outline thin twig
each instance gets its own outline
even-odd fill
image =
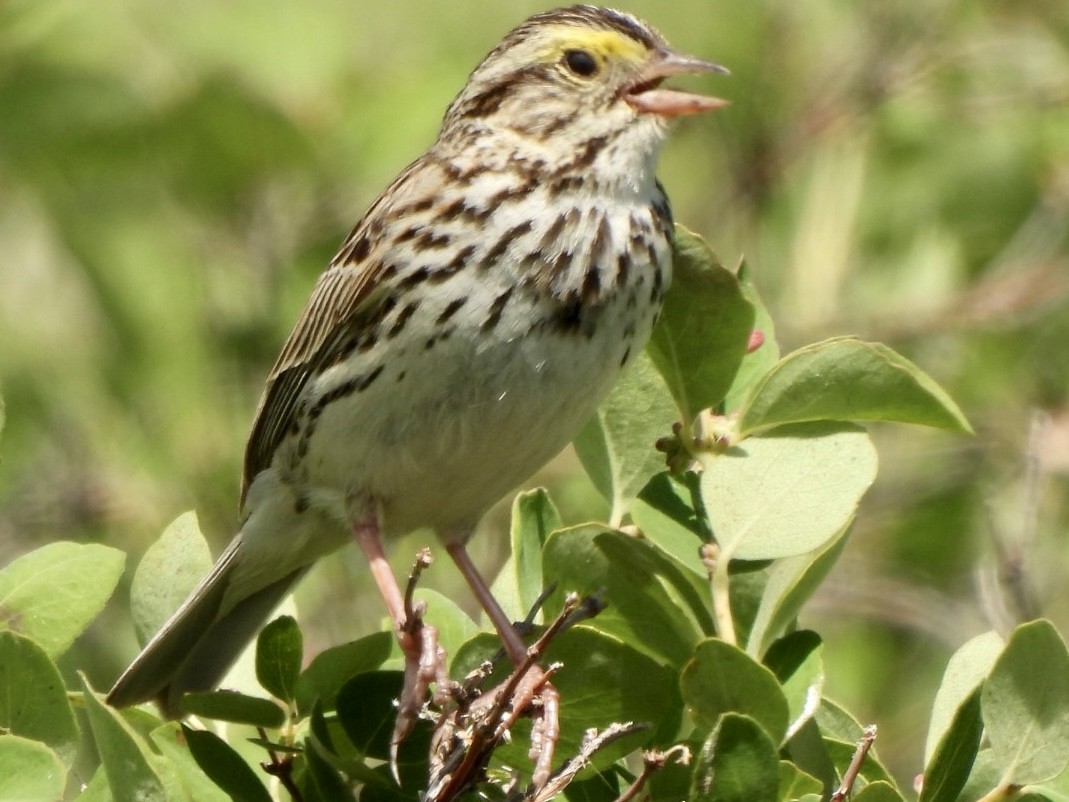
[[[278,779],[280,783],[290,795],[294,802],[304,802],[302,794],[292,776],[293,768],[293,761],[291,755],[280,758],[271,746],[265,746],[271,762],[260,764],[262,769],[268,774]],[[266,730],[262,727],[256,727],[262,741],[269,742]]]
[[[654,750],[646,751],[643,755],[643,771],[619,797],[614,802],[632,802],[641,791],[651,776],[665,766],[669,758],[678,754],[677,762],[683,765],[688,765],[692,756],[688,747],[681,744],[664,751]]]
[[[860,772],[862,766],[877,735],[877,727],[872,724],[863,729],[862,736],[857,745],[855,752],[847,769],[844,773],[839,787],[831,796],[829,802],[843,802],[847,799]]]
[[[623,737],[649,728],[649,724],[628,722],[613,724],[600,733],[595,730],[588,731],[583,740],[578,753],[574,756],[540,789],[533,789],[528,795],[521,798],[520,802],[548,802],[560,794],[582,769],[587,766],[595,753],[609,744]]]

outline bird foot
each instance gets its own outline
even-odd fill
[[[580,598],[570,593],[562,611],[537,640],[525,650],[509,676],[496,687],[480,694],[478,689],[490,674],[491,664],[485,664],[454,688],[453,697],[454,708],[439,720],[433,739],[431,757],[431,782],[424,798],[427,802],[442,802],[453,799],[477,781],[494,750],[520,718],[526,715],[533,719],[529,756],[534,763],[530,790],[537,792],[551,780],[553,760],[560,734],[559,718],[560,696],[550,680],[560,664],[543,668],[539,663],[551,641],[565,629],[578,621],[596,615],[604,605],[597,597]]]
[[[431,754],[431,781],[424,800],[438,802],[454,799],[480,777],[494,750],[509,734],[521,717],[528,716],[533,719],[529,756],[535,764],[531,786],[541,788],[549,779],[560,730],[559,723],[560,696],[550,679],[559,666],[542,667],[536,663],[537,656],[533,653],[529,660],[519,666],[500,684],[480,694],[477,688],[490,672],[489,664],[484,665],[455,688],[452,709],[440,718],[433,738]]]
[[[421,573],[433,561],[429,549],[422,549],[418,554],[407,584],[404,600],[404,620],[396,623],[396,636],[405,659],[403,685],[397,704],[398,711],[389,747],[390,768],[395,780],[399,782],[397,756],[400,745],[411,732],[430,697],[430,686],[432,682],[436,684],[435,702],[442,705],[449,696],[452,685],[446,670],[446,652],[439,644],[437,629],[423,620],[427,605],[412,598]]]

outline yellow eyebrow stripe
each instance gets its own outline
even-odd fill
[[[547,32],[550,46],[546,55],[552,56],[569,49],[584,49],[604,59],[613,57],[634,61],[642,60],[646,54],[646,48],[642,43],[614,31],[604,30],[584,30],[569,26],[556,26]]]

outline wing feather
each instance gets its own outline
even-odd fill
[[[342,348],[367,325],[376,319],[392,288],[380,280],[383,269],[382,249],[388,246],[388,237],[384,237],[386,225],[392,210],[412,195],[429,191],[433,176],[419,167],[429,165],[426,156],[409,165],[379,197],[349,235],[326,271],[322,274],[270,373],[258,406],[246,449],[241,494],[241,505],[255,476],[270,465],[275,451],[291,426],[301,396],[310,378],[334,359]]]

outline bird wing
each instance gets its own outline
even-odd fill
[[[375,283],[375,271],[365,265],[333,266],[322,275],[271,372],[260,400],[246,449],[241,498],[243,504],[249,486],[257,474],[269,466],[275,451],[290,427],[298,401],[310,377],[330,362],[332,357],[360,325],[360,319],[380,306],[389,289]]]
[[[334,360],[369,323],[375,321],[391,293],[392,287],[380,279],[384,269],[383,249],[389,246],[389,238],[384,235],[391,216],[413,198],[433,191],[440,170],[428,153],[407,166],[380,195],[346,239],[328,269],[322,274],[270,373],[258,406],[246,449],[241,496],[242,507],[250,485],[258,473],[269,467],[275,451],[289,430],[300,398],[309,379]]]

